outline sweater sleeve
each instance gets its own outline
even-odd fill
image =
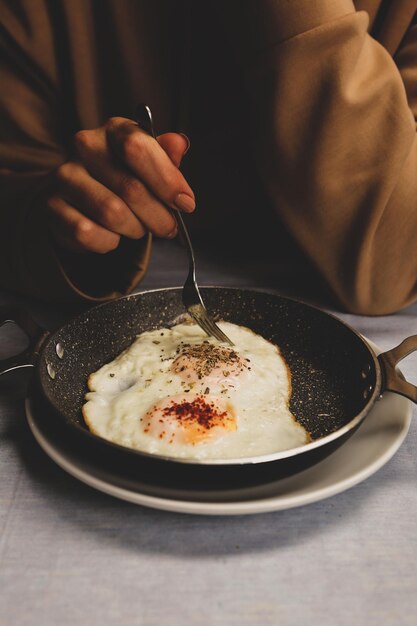
[[[131,291],[143,275],[149,254],[150,238],[138,242],[124,241],[111,255],[67,255],[57,251],[49,237],[46,224],[44,195],[50,183],[51,173],[70,156],[71,133],[79,129],[67,114],[68,108],[60,86],[55,36],[51,25],[48,4],[42,0],[18,0],[11,2],[0,0],[0,54],[2,59],[0,70],[0,286],[50,301],[102,301]]]
[[[368,14],[356,11],[351,0],[300,0],[275,2],[264,0],[258,4],[257,18],[246,14],[239,18],[237,45],[243,62],[247,84],[254,101],[255,134],[258,140],[259,166],[266,187],[279,214],[296,240],[325,278],[344,308],[352,312],[368,314],[387,314],[405,306],[417,299],[417,141],[416,132],[417,96],[417,26],[411,26],[394,60],[368,32]]]

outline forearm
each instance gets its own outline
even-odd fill
[[[293,235],[326,279],[345,308],[352,311],[377,314],[395,311],[416,299],[417,257],[415,250],[417,235],[417,149],[415,121],[409,107],[400,73],[388,53],[367,34],[368,21],[365,13],[347,12],[349,1],[310,3],[321,9],[322,25],[312,25],[298,9],[306,2],[280,3],[280,19],[284,21],[286,10],[289,27],[287,39],[281,27],[277,28],[277,41],[268,40],[268,46],[260,49],[255,59],[245,65],[246,76],[255,104],[257,124],[255,135],[259,138],[260,170],[277,210]],[[340,17],[333,15],[339,6]],[[330,3],[333,14],[326,13]]]

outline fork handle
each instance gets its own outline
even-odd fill
[[[195,260],[194,251],[188,231],[180,211],[176,209],[171,209],[173,215],[176,221],[180,233],[186,245],[189,262],[189,276],[193,279],[195,279]],[[157,138],[154,125],[151,111],[149,106],[141,103],[137,105],[135,113],[135,118],[141,129],[150,135],[155,139]]]
[[[188,231],[180,211],[173,209],[173,214],[178,226],[179,231],[186,245],[184,246],[186,247],[189,260],[189,275],[191,275],[192,279],[195,280],[195,261],[194,252]]]

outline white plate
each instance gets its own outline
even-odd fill
[[[412,410],[410,401],[398,395],[387,392],[376,404],[360,427],[351,438],[331,455],[315,466],[292,477],[259,486],[236,490],[230,493],[230,498],[219,495],[219,501],[204,501],[203,496],[196,501],[183,500],[175,497],[160,497],[143,493],[140,489],[126,489],[101,478],[93,465],[86,469],[80,462],[74,452],[57,445],[39,423],[31,409],[30,399],[26,400],[26,412],[29,425],[35,438],[48,456],[67,472],[81,481],[98,490],[127,501],[153,508],[184,513],[212,515],[241,515],[283,510],[315,502],[344,491],[361,482],[379,470],[396,452],[406,437],[411,422]]]

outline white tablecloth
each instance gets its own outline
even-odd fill
[[[53,463],[35,443],[25,421],[23,405],[26,374],[20,373],[0,380],[0,624],[10,626],[59,626],[135,624],[146,625],[311,626],[416,626],[417,620],[417,427],[414,420],[407,438],[395,457],[375,475],[346,492],[311,505],[281,512],[239,517],[206,517],[167,513],[130,504],[99,493],[72,478]],[[343,315],[339,316],[386,350],[417,331],[417,305],[396,315],[377,318]],[[222,270],[212,260],[200,260],[200,283],[277,288],[279,281],[273,267],[239,264]],[[184,269],[180,253],[167,243],[156,246],[151,268],[142,288],[181,284]],[[54,310],[3,293],[0,303],[18,301],[30,309],[39,321],[50,326],[68,317],[70,311]],[[2,350],[19,347],[21,338],[10,324],[1,331]],[[416,380],[417,353],[403,362],[402,370],[410,378]]]

